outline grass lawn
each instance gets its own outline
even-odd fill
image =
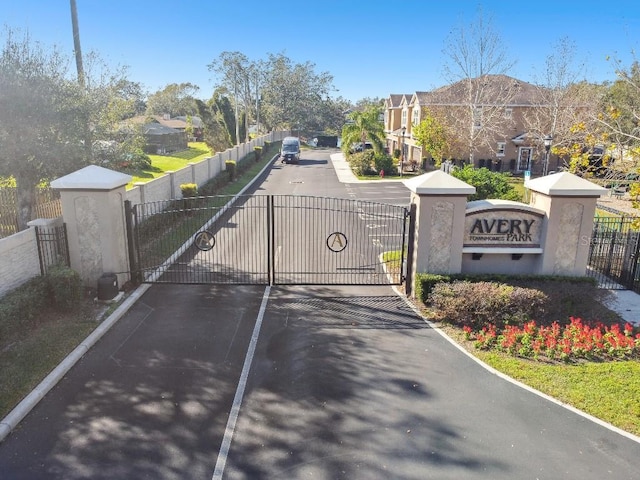
[[[560,362],[546,362],[514,357],[502,352],[478,350],[469,342],[464,340],[464,335],[461,329],[448,326],[441,326],[448,336],[467,349],[470,353],[496,370],[535,389],[632,434],[640,436],[640,361],[635,360],[600,362],[585,361],[568,364]]]
[[[132,188],[134,183],[139,182],[148,182],[165,174],[166,172],[179,170],[185,167],[190,163],[195,163],[213,155],[207,145],[203,142],[190,142],[188,145],[188,150],[173,153],[170,155],[149,155],[152,166],[150,169],[131,173],[133,178],[126,188]]]

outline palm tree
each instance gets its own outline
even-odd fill
[[[355,144],[360,143],[364,146],[367,141],[371,143],[375,152],[379,153],[383,151],[385,143],[385,139],[384,126],[380,119],[382,112],[381,108],[376,106],[371,106],[362,111],[355,111],[350,113],[348,117],[351,121],[345,125],[342,130],[342,148],[345,153],[348,153],[350,148]]]

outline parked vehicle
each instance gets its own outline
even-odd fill
[[[289,164],[290,163],[299,163],[300,157],[300,140],[296,137],[285,137],[282,142],[281,150],[280,155],[281,162]]]
[[[353,144],[350,149],[350,153],[354,153],[363,152],[364,150],[373,149],[373,144],[369,142],[365,142],[363,147],[362,141],[357,143]]]

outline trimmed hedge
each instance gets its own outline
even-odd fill
[[[63,311],[73,310],[79,304],[83,297],[84,291],[80,277],[78,273],[65,266],[54,266],[49,268],[48,273],[44,276],[35,277],[5,295],[0,301],[0,339],[13,338],[21,332],[25,332],[34,326],[42,310],[51,308]]]
[[[435,285],[431,294],[431,305],[435,308],[440,319],[454,325],[461,326],[469,326],[475,330],[479,330],[486,325],[491,324],[501,329],[506,325],[522,325],[532,319],[539,318],[542,314],[548,299],[546,295],[539,290],[508,285],[503,283],[485,282],[455,281],[453,282],[441,282]]]
[[[440,309],[439,319],[452,323],[458,323],[462,315],[468,316],[470,312],[477,310],[480,318],[473,320],[473,324],[481,324],[485,305],[495,301],[491,323],[498,325],[502,323],[519,324],[527,318],[546,323],[557,321],[564,323],[571,317],[579,317],[586,320],[615,320],[615,313],[606,308],[606,299],[609,294],[607,290],[599,288],[595,279],[591,277],[583,277],[485,274],[481,275],[454,274],[450,275],[418,274],[416,278],[416,297],[425,305],[432,308],[437,313]],[[469,298],[452,300],[451,297],[465,296]],[[464,286],[450,287],[455,283],[464,283]],[[497,296],[499,300],[484,297]],[[591,301],[585,302],[586,296]],[[488,287],[485,283],[495,285]]]
[[[595,278],[589,277],[583,277],[543,275],[518,275],[496,274],[435,274],[424,273],[416,275],[416,297],[421,301],[427,305],[430,301],[430,296],[435,285],[442,282],[466,281],[473,282],[492,282],[505,283],[522,286],[534,282],[566,282],[582,284],[592,286],[597,286],[597,282]]]

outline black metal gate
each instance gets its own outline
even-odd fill
[[[637,217],[597,217],[594,221],[594,227],[589,252],[589,265],[588,274],[596,278],[601,287],[611,289],[630,289],[640,293],[640,272],[638,267],[640,248],[640,232],[636,229]]]
[[[406,207],[348,199],[284,195],[243,195],[202,197],[133,205],[126,201],[130,259],[133,280],[139,283],[238,284],[390,285],[403,283],[406,277],[410,212]]]
[[[59,224],[61,225],[36,226],[35,230],[41,275],[45,275],[52,265],[62,265],[69,266],[70,262],[68,240],[66,228],[66,224]]]

